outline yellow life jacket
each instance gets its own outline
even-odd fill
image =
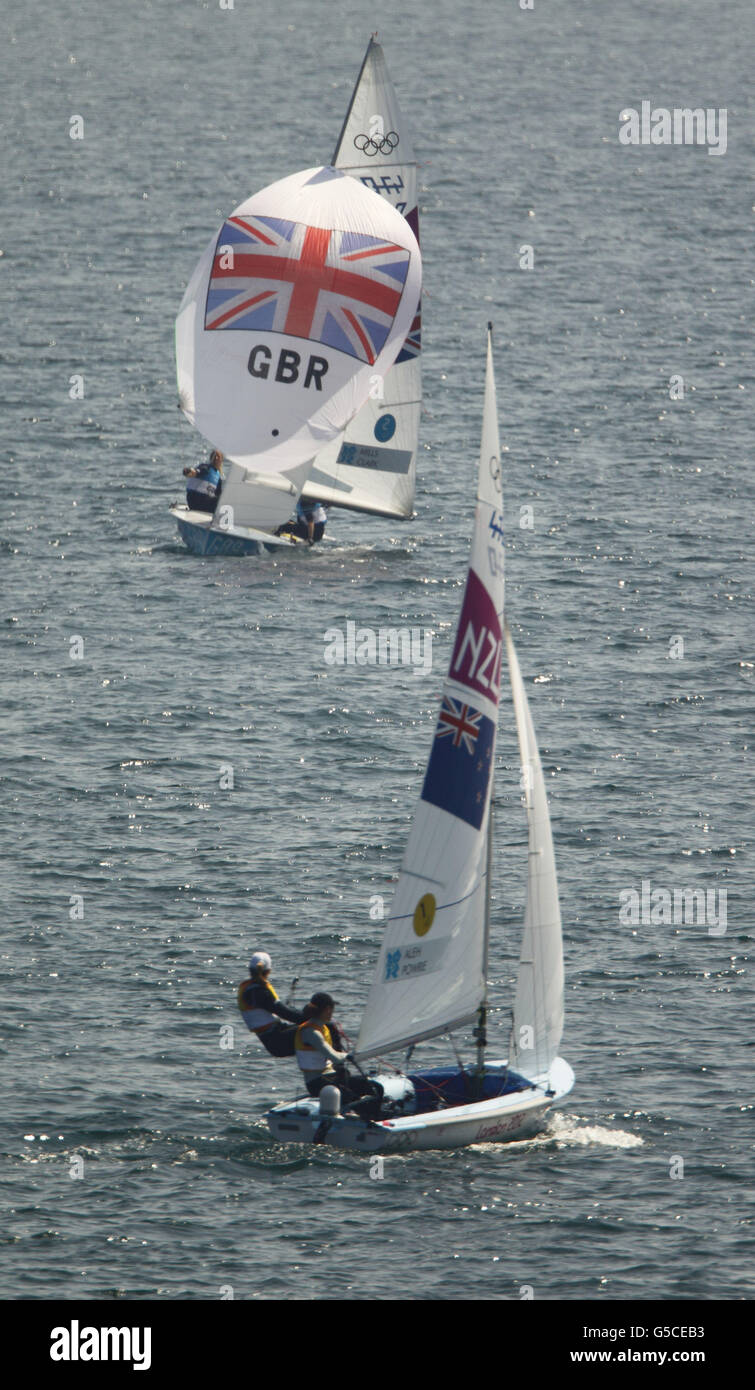
[[[296,1059],[301,1070],[312,1075],[321,1074],[334,1068],[331,1059],[319,1051],[304,1038],[304,1030],[312,1028],[319,1032],[330,1046],[333,1046],[331,1033],[327,1025],[311,1020],[306,1020],[297,1027],[294,1040]]]
[[[237,997],[238,1006],[246,1023],[250,1030],[261,1033],[279,1021],[276,1016],[267,1010],[258,1007],[252,1008],[247,1008],[243,1000],[244,992],[251,986],[264,986],[271,996],[273,1001],[278,999],[277,993],[269,983],[248,977],[239,987]]]

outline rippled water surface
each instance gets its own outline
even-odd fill
[[[752,465],[752,7],[747,2],[539,0],[531,13],[511,4],[283,3],[95,5],[15,8],[3,52],[5,238],[1,264],[10,310],[1,352],[7,462],[2,534],[4,656],[0,897],[5,911],[2,1124],[4,1219],[1,1292],[5,1297],[186,1297],[414,1299],[617,1298],[752,1298],[752,912],[745,858],[750,816]],[[271,1061],[237,1023],[234,993],[252,946],[270,948],[281,988],[332,988],[353,1037],[380,941],[369,900],[391,892],[421,780],[466,567],[480,421],[485,322],[494,320],[507,502],[508,603],[549,783],[564,917],[567,987],[564,1053],[577,1071],[573,1095],[536,1142],[389,1158],[378,1180],[364,1157],[275,1146],[261,1118],[270,1101],[293,1093],[293,1066]],[[329,158],[369,33],[377,27],[417,143],[425,269],[425,397],[416,517],[402,524],[332,513],[327,547],[275,561],[195,559],[179,545],[166,508],[204,446],[175,408],[173,318],[195,260],[224,214],[271,179]],[[501,719],[492,965],[493,1035],[504,1051],[527,864],[512,713],[506,701]],[[728,109],[728,149],[620,146],[619,112],[643,101]],[[434,634],[433,670],[326,665],[323,632],[347,622],[425,628]],[[642,885],[727,892],[725,933],[698,924],[621,923],[619,894]],[[85,399],[68,398],[72,374],[84,374]],[[68,138],[70,115],[84,117],[84,141]],[[519,269],[521,246],[534,247],[534,270]],[[684,399],[669,399],[671,375],[684,377]],[[221,789],[221,765],[233,766],[234,789]]]

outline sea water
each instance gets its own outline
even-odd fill
[[[752,280],[752,5],[613,3],[333,3],[100,5],[84,0],[74,8],[17,6],[3,51],[6,332],[2,343],[5,464],[3,494],[3,1056],[3,1296],[18,1298],[744,1298],[754,1293],[745,1253],[751,1220],[752,879],[746,873],[752,717]],[[297,1088],[292,1062],[273,1062],[244,1028],[234,998],[252,948],[271,951],[278,991],[329,989],[354,1040],[423,774],[461,596],[471,535],[488,318],[493,321],[504,465],[508,605],[549,787],[564,923],[567,1015],[562,1051],[577,1072],[574,1092],[535,1142],[387,1158],[381,1173],[368,1157],[274,1145],[262,1114]],[[176,408],[172,322],[196,259],[231,208],[272,179],[330,158],[369,35],[377,26],[420,160],[425,395],[415,517],[404,524],[331,511],[326,545],[275,560],[199,560],[182,549],[167,509],[206,447]],[[491,1047],[505,1056],[524,901],[526,842],[513,714],[506,695],[501,713],[491,956]],[[643,103],[728,111],[726,155],[696,145],[620,143],[621,111]],[[432,662],[332,663],[325,632],[348,625],[431,634]],[[725,892],[726,921],[666,920],[660,910],[621,921],[622,895]],[[451,1055],[437,1042],[413,1060],[440,1063]]]

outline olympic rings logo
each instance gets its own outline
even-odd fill
[[[379,154],[389,155],[397,146],[399,142],[399,135],[394,131],[390,131],[382,137],[374,138],[365,134],[359,134],[354,139],[354,144],[357,150],[369,157],[373,157]]]
[[[501,470],[499,461],[496,455],[492,455],[489,461],[489,470],[491,476],[499,491],[501,487]]]

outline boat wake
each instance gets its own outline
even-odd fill
[[[645,1142],[640,1136],[629,1131],[581,1122],[578,1117],[556,1112],[550,1116],[547,1130],[530,1142],[555,1144],[558,1148],[578,1146],[586,1147],[593,1146],[630,1149],[640,1146]]]
[[[556,1141],[559,1147],[584,1146],[596,1146],[629,1149],[642,1146],[644,1142],[641,1136],[626,1130],[609,1128],[605,1126],[580,1123],[577,1117],[561,1114],[553,1114],[549,1124],[549,1138]]]
[[[504,1145],[484,1143],[471,1146],[477,1151],[494,1151],[500,1154],[505,1154],[542,1147],[561,1149],[573,1147],[600,1147],[620,1149],[631,1149],[643,1145],[644,1141],[639,1135],[620,1129],[616,1129],[581,1122],[578,1117],[555,1112],[549,1117],[548,1126],[543,1132],[526,1140],[510,1141]]]

